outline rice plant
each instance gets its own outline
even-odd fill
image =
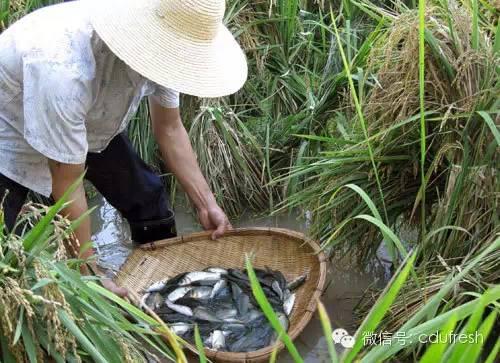
[[[410,272],[414,265],[417,253],[409,255],[370,310],[354,335],[354,344],[339,357],[332,342],[332,332],[331,325],[322,305],[318,300],[318,313],[325,332],[325,338],[328,343],[331,362],[365,362],[398,361],[403,356],[412,355],[413,361],[434,362],[474,362],[481,361],[492,362],[496,360],[500,348],[500,344],[495,336],[494,325],[499,312],[500,284],[493,284],[483,292],[472,296],[468,302],[454,308],[446,310],[439,309],[444,297],[455,288],[456,284],[467,279],[467,275],[471,273],[483,258],[500,249],[500,241],[498,237],[493,243],[474,258],[470,263],[457,273],[448,272],[444,284],[438,288],[435,296],[422,302],[420,306],[394,329],[385,342],[374,340],[371,337],[384,329],[380,324],[388,315],[392,314],[394,301],[401,297],[401,290],[410,279]],[[282,329],[274,312],[270,307],[252,268],[251,261],[247,258],[247,268],[254,296],[278,334]],[[303,362],[294,345],[285,334],[280,334],[281,339],[295,362]],[[438,341],[426,340],[426,337],[433,336],[437,337]],[[462,336],[468,338],[457,340],[456,336]]]
[[[314,213],[314,232],[329,245],[363,244],[363,248],[350,251],[361,252],[361,258],[373,255],[381,240],[381,235],[376,229],[361,222],[349,229],[342,229],[343,223],[358,214],[368,212],[368,207],[352,189],[342,187],[347,184],[356,184],[370,196],[378,209],[388,214],[384,221],[391,226],[425,224],[426,228],[455,225],[468,229],[477,227],[477,219],[455,220],[457,207],[466,214],[474,211],[480,201],[487,204],[481,206],[481,218],[486,223],[483,236],[490,234],[495,230],[494,206],[496,202],[496,167],[497,129],[492,120],[496,117],[498,82],[497,68],[499,60],[487,35],[480,32],[481,51],[473,49],[470,28],[472,13],[452,1],[427,8],[425,20],[425,73],[421,72],[417,61],[420,53],[418,11],[405,9],[401,14],[372,9],[388,18],[386,28],[375,40],[363,74],[369,74],[349,90],[354,95],[364,94],[361,111],[352,121],[349,129],[337,127],[333,135],[324,134],[305,137],[320,140],[322,146],[318,156],[293,169],[288,178],[292,180],[301,177],[303,181],[300,192],[289,197],[286,206],[308,206]],[[475,170],[484,171],[484,178],[476,179],[472,185],[463,182]],[[476,204],[458,203],[458,194],[474,200]],[[425,96],[425,111],[421,113],[420,93]],[[366,120],[369,132],[363,133],[361,116]],[[424,73],[425,92],[420,91],[420,77]],[[338,122],[341,126],[345,117],[339,112]],[[421,203],[425,191],[427,203]],[[376,174],[380,175],[381,189],[377,180]],[[422,127],[422,115],[425,122],[425,133]],[[448,219],[443,220],[443,208]],[[457,245],[466,237],[460,236]],[[375,161],[377,172],[372,169]],[[422,144],[426,151],[422,155]]]
[[[0,357],[3,362],[43,362],[47,361],[66,362],[146,362],[146,349],[154,350],[157,357],[174,360],[176,356],[160,337],[165,334],[154,320],[125,301],[115,296],[100,286],[98,277],[80,275],[79,268],[85,262],[74,257],[80,252],[74,245],[75,237],[71,234],[78,222],[72,223],[56,215],[65,206],[65,197],[50,208],[31,204],[27,205],[17,227],[20,236],[9,232],[5,228],[0,208]]]

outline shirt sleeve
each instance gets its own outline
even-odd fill
[[[90,81],[81,75],[75,68],[62,63],[54,63],[43,61],[25,62],[23,66],[24,79],[23,83],[24,87],[24,138],[33,148],[45,156],[58,162],[70,164],[80,164],[85,162],[88,149],[87,137],[85,121],[87,113],[90,108],[92,98],[91,93]]]
[[[152,96],[154,100],[162,106],[166,108],[178,108],[180,103],[180,96],[179,92],[173,90],[168,88],[157,85],[155,91]]]

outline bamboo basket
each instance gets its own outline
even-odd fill
[[[244,268],[246,254],[253,254],[253,267],[260,268],[268,267],[281,271],[288,281],[308,272],[309,276],[305,283],[296,292],[296,302],[290,317],[289,337],[296,338],[309,322],[316,309],[317,301],[322,294],[325,285],[327,265],[325,257],[316,241],[306,238],[303,234],[289,230],[273,228],[243,228],[229,231],[221,238],[216,241],[210,240],[210,232],[201,232],[143,245],[132,252],[122,267],[115,280],[118,285],[128,288],[132,292],[139,294],[153,282],[188,271],[196,271],[212,266],[231,268]],[[276,348],[276,344],[256,351],[238,353],[217,351],[204,349],[208,358],[216,362],[238,363],[263,362],[268,360],[271,353]],[[280,341],[278,349],[282,349],[283,345]],[[189,350],[196,349],[190,345]]]

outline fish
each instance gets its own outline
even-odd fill
[[[293,291],[295,290],[302,285],[306,281],[308,277],[308,273],[305,273],[305,274],[298,277],[293,280],[286,285],[288,286],[286,286],[288,290]]]
[[[249,279],[247,275],[236,269],[229,269],[228,272],[229,274],[237,279],[244,281],[249,281]]]
[[[213,290],[213,288],[206,286],[202,286],[198,287],[192,288],[184,295],[184,297],[198,299],[205,299],[210,297]]]
[[[254,351],[259,349],[270,344],[272,338],[274,333],[272,327],[265,323],[265,317],[251,332],[251,334],[246,335],[239,337],[233,341],[228,345],[229,351],[236,352],[245,352]]]
[[[221,328],[225,330],[225,331],[229,331],[234,335],[236,335],[244,333],[246,330],[246,328],[244,324],[240,323],[224,323]]]
[[[181,336],[185,334],[191,330],[192,328],[192,326],[188,324],[179,322],[180,323],[176,323],[172,324],[169,326],[170,328],[176,335]]]
[[[158,292],[154,292],[152,293],[146,293],[147,297],[144,300],[145,305],[154,310],[158,309],[163,303],[163,299],[162,295]]]
[[[201,306],[194,309],[193,316],[198,319],[211,322],[221,322],[222,320],[220,319],[212,313],[205,308]]]
[[[225,320],[229,319],[234,318],[238,315],[238,310],[234,308],[229,308],[227,309],[218,309],[215,313],[216,317],[224,321]]]
[[[218,273],[222,275],[222,274],[226,274],[229,272],[226,269],[214,267],[210,267],[203,270],[206,272]]]
[[[227,282],[225,279],[221,279],[215,284],[212,291],[210,295],[211,300],[212,299],[216,296],[227,286]]]
[[[247,271],[231,268],[209,267],[201,271],[183,273],[164,281],[159,281],[151,286],[155,291],[146,293],[141,299],[141,307],[150,306],[162,320],[168,323],[174,333],[193,343],[193,326],[197,324],[204,344],[208,348],[221,351],[246,352],[257,350],[272,344],[277,336],[254,298]],[[290,322],[288,318],[294,307],[296,296],[291,290],[296,289],[307,279],[306,275],[298,277],[288,284],[282,272],[267,268],[254,270],[263,290],[284,329],[288,330]]]
[[[233,300],[236,302],[243,292],[242,290],[236,283],[232,282],[231,283],[231,287]]]
[[[157,312],[157,315],[163,320],[169,323],[187,323],[192,324],[196,323],[195,319],[191,316],[187,316],[183,314],[181,314],[170,309],[168,309],[172,311],[168,313]]]
[[[220,273],[210,272],[197,271],[195,272],[191,272],[186,274],[178,283],[179,286],[185,286],[190,284],[196,281],[205,280],[212,280],[219,279],[221,275]]]
[[[216,350],[220,350],[220,349],[225,347],[225,337],[222,331],[218,330],[214,330],[211,336],[211,345],[212,349]]]
[[[291,294],[285,301],[283,305],[283,309],[286,315],[289,316],[291,313],[293,309],[296,297],[296,295],[295,294]]]
[[[283,291],[278,281],[274,281],[272,284],[272,290],[276,293],[280,300],[283,300]]]
[[[252,309],[247,315],[245,318],[245,321],[248,323],[256,320],[263,316],[263,313],[255,309]]]
[[[195,281],[190,284],[190,286],[196,287],[203,286],[208,286],[212,287],[216,285],[217,283],[221,281],[226,281],[224,280],[218,279],[214,279],[212,280],[201,280]]]
[[[168,279],[163,279],[165,280],[158,281],[152,284],[145,290],[147,293],[158,292],[162,290],[167,285]]]
[[[190,308],[186,306],[180,305],[175,304],[167,298],[165,301],[166,306],[172,310],[184,315],[189,316],[193,316],[193,310]]]
[[[185,296],[192,288],[193,287],[188,287],[184,286],[176,289],[168,295],[167,299],[172,302],[174,302],[179,299]]]
[[[250,298],[245,294],[241,294],[236,301],[238,313],[241,317],[242,316],[246,315],[249,309],[250,305]]]
[[[285,331],[287,331],[289,326],[289,321],[287,315],[283,313],[277,313],[278,319],[281,325]]]
[[[141,299],[140,304],[140,308],[145,309],[147,305],[146,302],[146,301],[150,295],[150,293],[148,292],[144,294]]]

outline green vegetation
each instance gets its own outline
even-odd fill
[[[186,97],[182,99],[183,117],[202,169],[221,204],[233,217],[246,210],[279,213],[293,208],[311,212],[311,232],[332,255],[350,254],[366,264],[383,243],[398,270],[385,291],[372,291],[373,299],[366,299],[358,310],[360,323],[354,348],[339,358],[330,345],[332,362],[405,360],[426,362],[495,361],[499,352],[498,323],[500,269],[498,152],[500,143],[499,118],[500,27],[498,6],[483,0],[405,0],[265,1],[229,0],[225,21],[246,51],[250,66],[250,79],[239,93],[222,99],[202,100]],[[162,172],[148,121],[147,104],[143,104],[128,131],[142,158]],[[44,256],[42,263],[65,295],[74,290],[75,300],[89,302],[91,293],[101,297],[90,282],[66,281],[63,272],[77,262],[53,262],[52,256]],[[486,338],[478,344],[420,344],[416,336],[438,332],[481,332]],[[139,331],[118,319],[124,305],[109,306],[113,313],[102,312],[120,323],[102,322],[119,347],[135,347],[133,339]],[[11,0],[0,3],[0,29],[32,8],[51,2]],[[23,344],[22,354],[33,354],[29,337],[22,336],[32,329],[18,309],[10,318],[14,333],[8,336]],[[387,331],[404,336],[404,342],[395,341],[389,346],[363,347],[364,332]],[[66,351],[92,355],[75,333]],[[302,360],[283,331],[280,335],[296,362]],[[254,292],[272,322],[276,322],[255,283]],[[76,320],[78,328],[93,342],[93,334],[82,320]],[[326,336],[332,329],[321,306],[319,310]],[[81,316],[84,303],[69,304],[74,316]],[[19,268],[5,262],[6,275]],[[91,303],[93,313],[105,307]],[[85,319],[101,319],[86,311]],[[44,290],[28,284],[22,289]]]
[[[47,361],[66,362],[146,362],[144,342],[157,349],[158,355],[172,360],[175,356],[161,339],[159,334],[165,334],[155,320],[123,300],[116,297],[97,284],[98,277],[80,275],[79,268],[84,261],[73,258],[78,254],[71,242],[75,237],[71,234],[78,222],[71,224],[56,214],[64,207],[66,196],[50,208],[29,204],[18,225],[20,236],[7,232],[4,225],[2,212],[0,210],[0,359],[4,362],[43,362]]]

